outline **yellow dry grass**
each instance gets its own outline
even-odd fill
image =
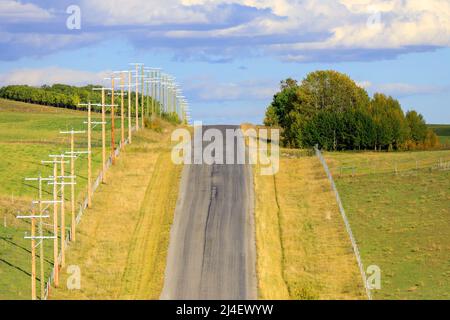
[[[287,285],[284,279],[284,272],[283,263],[284,259],[280,233],[279,214],[279,210],[276,197],[274,195],[275,186],[273,176],[263,176],[255,175],[254,183],[255,185],[255,203],[256,201],[255,214],[257,261],[258,291],[259,299],[270,300],[281,300],[290,298]]]
[[[274,176],[261,176],[255,173],[255,182],[256,204],[255,211],[257,254],[257,265],[259,297],[263,299],[360,299],[365,298],[361,279],[354,254],[333,194],[319,161],[314,157],[299,157],[280,158],[280,171]]]
[[[78,228],[77,241],[71,245],[68,251],[66,267],[70,265],[80,266],[81,276],[81,290],[67,290],[66,283],[68,276],[66,268],[62,268],[60,288],[51,290],[50,299],[157,299],[162,289],[166,256],[168,247],[170,226],[172,222],[178,189],[179,178],[181,174],[181,166],[175,166],[170,159],[169,131],[173,128],[166,126],[161,134],[150,130],[141,131],[133,139],[133,144],[127,147],[125,152],[118,158],[116,166],[109,171],[107,184],[100,186],[93,199],[93,208],[86,211]]]

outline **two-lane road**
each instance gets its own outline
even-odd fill
[[[254,202],[252,170],[250,165],[240,164],[191,164],[184,167],[179,196],[172,228],[163,290],[161,299],[256,299],[255,245],[254,234],[253,207]],[[231,126],[213,126],[222,131],[223,137],[227,128],[232,129],[237,127]],[[203,127],[204,131],[212,127]]]

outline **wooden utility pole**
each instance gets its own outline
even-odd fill
[[[75,181],[76,177],[75,172],[75,161],[77,157],[75,150],[75,134],[84,134],[86,131],[75,131],[73,128],[69,131],[61,131],[60,134],[70,134],[70,152],[66,152],[67,156],[64,156],[70,158],[70,175],[71,183],[70,181],[71,189],[71,223],[70,240],[75,242],[76,238],[76,210],[75,206],[76,204]]]
[[[71,188],[71,225],[70,240],[75,242],[76,238],[76,227],[75,206],[75,166],[74,145],[74,133],[72,128],[71,138],[70,149],[71,153],[70,158],[70,167],[71,183],[72,181]]]
[[[92,148],[91,143],[92,137],[91,116],[91,105],[89,101],[88,106],[88,207],[90,208],[92,205]]]
[[[162,76],[162,80],[163,78],[161,89],[162,87],[161,93],[162,91],[162,106],[163,112],[166,112],[166,89],[165,76]]]
[[[59,287],[59,274],[58,251],[58,209],[57,200],[58,202],[57,195],[58,197],[57,190],[57,184],[58,166],[58,162],[54,160],[53,173],[53,228],[53,232],[55,237],[54,240],[53,252],[54,262],[53,272],[54,278],[54,283],[55,287]]]
[[[60,205],[61,203],[60,211],[61,213],[60,222],[61,254],[61,267],[65,267],[65,257],[66,237],[66,233],[65,210],[65,185],[73,183],[67,183],[63,180],[66,178],[72,178],[72,176],[65,176],[65,163],[68,162],[64,159],[67,157],[76,157],[73,155],[60,154],[62,155],[49,155],[56,161],[57,158],[59,158],[60,168],[60,176],[55,177],[60,179],[60,182],[57,182],[57,179],[53,181],[54,186],[60,186]]]
[[[150,71],[147,71],[147,78],[145,79],[149,79],[146,82],[146,94],[147,92],[146,101],[146,111],[145,113],[147,117],[149,116],[150,112],[150,92],[149,87],[150,89],[149,77]]]
[[[114,166],[115,162],[115,117],[114,98],[114,77],[112,77],[111,80],[112,85],[111,90],[111,155],[112,163]]]
[[[128,74],[128,142],[131,143],[132,141],[132,133],[131,126],[132,128],[131,119],[131,71],[129,71]]]
[[[122,71],[121,74],[121,80],[120,78],[121,84],[121,143],[123,149],[125,145],[124,143],[125,141],[124,115],[124,75]]]
[[[54,237],[43,237],[42,219],[50,217],[47,215],[44,217],[42,203],[53,203],[53,201],[42,201],[42,180],[53,181],[55,177],[46,178],[42,178],[40,173],[38,178],[25,178],[26,181],[38,181],[38,193],[39,199],[36,201],[32,201],[31,214],[25,215],[19,215],[15,217],[21,219],[31,219],[31,235],[29,236],[25,235],[25,239],[31,240],[31,251],[30,249],[31,257],[31,296],[32,300],[37,300],[36,279],[36,247],[40,245],[40,294],[41,300],[45,298],[44,269],[44,257],[43,240]],[[36,236],[36,219],[39,219],[39,236]],[[39,204],[39,214],[36,214],[35,209],[35,204]],[[41,240],[36,244],[36,239]],[[54,163],[51,161],[45,161],[48,163]]]
[[[168,87],[168,105],[169,113],[170,115],[173,111],[172,98],[173,97],[172,88],[170,84]]]
[[[61,189],[60,193],[61,197],[60,196],[61,202],[61,234],[61,267],[65,267],[65,230],[66,232],[65,223],[65,192],[64,177],[65,175],[64,156],[65,155],[61,156],[60,172],[61,178]]]
[[[53,209],[53,229],[55,238],[54,241],[54,281],[55,287],[59,287],[59,274],[58,251],[58,221],[57,188],[57,180],[58,170],[57,163],[55,160],[53,170],[53,176],[54,180],[53,181],[54,185],[53,186],[53,202],[54,200]]]
[[[40,254],[40,295],[42,301],[44,298],[45,293],[44,266],[44,255],[43,234],[43,228],[42,217],[43,213],[42,198],[42,179],[41,174],[39,174],[38,183],[38,190],[39,212],[40,217],[39,226],[39,236],[41,237]]]
[[[141,101],[141,127],[144,128],[144,65],[141,65],[141,85],[142,91],[141,96],[142,94]]]
[[[102,107],[101,105],[102,111],[102,120],[101,118],[102,124],[102,181],[105,185],[106,181],[106,116],[105,95],[105,88],[102,87],[101,91],[102,95],[102,102],[101,100]]]
[[[25,235],[25,239],[31,240],[31,251],[30,249],[31,257],[31,300],[37,300],[36,279],[36,248],[39,244],[42,248],[44,239],[49,237],[36,236],[36,219],[41,219],[49,216],[43,216],[42,214],[36,215],[35,210],[35,204],[40,204],[41,200],[37,201],[32,201],[31,215],[20,215],[15,218],[22,219],[31,219],[31,235],[29,236]],[[39,178],[26,178],[25,180],[41,181],[39,176]],[[45,290],[44,290],[42,284],[41,286],[41,299],[43,299]],[[36,245],[36,239],[41,241]],[[41,283],[44,281],[41,273]]]
[[[106,157],[106,123],[107,125],[106,118],[106,107],[111,105],[106,104],[105,90],[108,90],[108,88],[102,87],[96,87],[98,88],[94,88],[91,90],[97,91],[101,91],[101,103],[99,104],[92,104],[91,102],[91,107],[93,106],[97,106],[101,108],[101,122],[92,122],[91,120],[91,125],[94,124],[101,124],[102,149],[102,173],[101,175],[103,184],[106,184],[106,166],[107,162]],[[106,78],[104,79],[108,79],[110,78]],[[86,104],[82,104],[80,105],[84,105]]]
[[[136,64],[135,69],[136,69],[135,86],[135,102],[136,108],[135,113],[136,131],[140,130],[139,129],[139,118],[138,120],[139,114],[139,102],[138,104],[139,98],[139,94],[138,85],[139,87],[138,78],[138,74],[139,76],[138,69],[138,64]]]
[[[163,86],[163,75],[160,71],[159,76],[159,109],[160,115],[163,113],[164,109],[164,103]]]
[[[156,84],[155,79],[156,81],[155,73],[156,73],[155,71],[151,71],[151,78],[153,82],[152,81],[151,85],[152,107],[152,115],[156,114],[155,100],[156,92]]]
[[[31,228],[31,257],[32,263],[31,261],[32,266],[31,277],[32,299],[32,300],[36,300],[37,295],[36,294],[36,254],[35,235],[36,237],[35,230],[35,212],[34,205],[32,209]]]
[[[36,244],[35,240],[36,238],[35,225],[36,227],[35,219],[39,217],[40,216],[35,215],[35,209],[33,204],[31,211],[31,215],[26,215],[18,216],[15,218],[22,219],[30,219],[31,221],[31,236],[25,236],[25,239],[30,239],[31,241],[31,251],[30,249],[31,257],[31,297],[32,301],[37,299],[36,288]],[[32,204],[36,203],[34,200]]]
[[[92,158],[91,137],[92,133],[91,122],[91,104],[89,101],[88,106],[88,119],[87,123],[88,127],[87,131],[88,135],[88,148],[87,152],[88,156],[88,177],[87,181],[88,187],[87,185],[88,191],[88,207],[91,208],[92,206],[92,186],[91,182],[92,178]]]

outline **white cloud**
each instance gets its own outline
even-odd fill
[[[0,19],[4,22],[20,22],[24,20],[31,21],[39,21],[51,19],[52,15],[50,12],[30,3],[25,4],[18,1],[8,0],[0,0]]]
[[[289,0],[167,0],[163,2],[156,0],[79,0],[83,22],[87,34],[114,32],[115,36],[127,36],[134,45],[140,48],[176,48],[179,55],[194,55],[196,51],[201,53],[197,58],[201,60],[219,52],[230,52],[234,55],[253,53],[277,56],[282,60],[295,62],[359,60],[390,57],[402,53],[429,50],[439,47],[450,47],[450,0],[444,0]],[[37,5],[9,0],[0,0],[0,18],[30,21],[49,18],[53,11],[41,9]],[[55,39],[54,43],[68,44],[62,39]],[[51,34],[53,30],[47,30],[47,34]]]
[[[230,82],[221,82],[212,77],[204,76],[186,80],[183,88],[192,99],[198,101],[226,101],[249,100],[266,100],[271,98],[278,90],[278,82],[266,79],[250,80],[245,80]]]
[[[207,25],[217,23],[221,17],[221,4],[237,4],[257,9],[270,9],[273,15],[263,15],[254,17],[253,19],[222,28],[213,27],[202,30],[192,30],[184,28],[174,28],[160,34],[164,37],[180,39],[184,38],[205,39],[205,46],[209,45],[207,39],[231,38],[280,35],[289,38],[288,42],[281,39],[277,44],[266,43],[261,45],[269,52],[282,56],[285,61],[308,61],[317,51],[363,49],[367,50],[380,49],[397,50],[415,46],[428,46],[445,47],[450,46],[450,1],[446,0],[339,0],[311,0],[299,1],[277,0],[169,0],[162,4],[156,0],[142,2],[137,0],[100,0],[83,2],[93,16],[102,24],[111,25],[117,24],[124,25],[132,21],[133,24],[196,23]],[[301,40],[301,35],[314,33],[329,34],[323,39]]]
[[[1,86],[17,84],[26,84],[32,86],[40,86],[45,84],[50,85],[57,83],[60,83],[74,85],[97,84],[102,83],[104,77],[111,73],[109,71],[93,72],[68,69],[57,67],[45,67],[47,68],[25,69],[18,69],[9,71],[0,75],[0,84]]]

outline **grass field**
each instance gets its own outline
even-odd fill
[[[353,251],[329,184],[318,160],[314,157],[305,156],[304,151],[282,150],[280,162],[280,171],[274,176],[261,176],[255,169],[255,185],[256,203],[255,210],[258,287],[259,298],[264,299],[365,299],[362,282]]]
[[[0,255],[0,299],[28,299],[30,295],[30,241],[23,239],[24,233],[30,230],[29,223],[25,221],[18,221],[15,217],[18,211],[24,212],[30,208],[30,201],[37,196],[36,184],[23,182],[23,178],[36,176],[40,173],[44,176],[52,174],[51,168],[40,164],[40,160],[48,160],[48,154],[58,154],[68,150],[69,146],[68,136],[60,135],[59,131],[73,128],[77,130],[86,128],[83,124],[87,117],[87,113],[66,109],[47,107],[0,99],[0,182]],[[78,201],[82,200],[86,192],[87,172],[87,162],[84,156],[76,161],[77,181],[77,195]],[[101,164],[101,142],[100,128],[96,127],[93,133],[93,177],[97,177]],[[51,256],[52,248],[52,241],[45,241],[45,279],[49,275],[53,260]],[[76,149],[84,151],[87,147],[86,136],[81,135],[76,137]],[[44,186],[44,197],[50,198],[51,186]],[[120,141],[120,130],[116,130],[116,141]],[[93,114],[93,120],[100,120],[100,114]],[[66,208],[66,222],[69,223],[69,210]],[[120,128],[120,120],[116,119],[116,128]],[[111,136],[108,127],[107,137]],[[109,142],[107,152],[110,153]],[[38,290],[40,285],[38,277]]]
[[[377,174],[389,174],[393,173],[404,174],[409,174],[418,170],[436,170],[442,168],[450,168],[450,150],[438,150],[440,151],[412,152],[349,152],[335,153],[336,157],[328,157],[327,162],[332,174],[337,177],[342,176]]]
[[[374,292],[374,297],[378,299],[450,299],[450,171],[447,165],[439,166],[440,159],[450,159],[450,151],[430,151],[428,152],[393,153],[326,153],[325,157],[334,174],[338,189],[358,243],[364,265],[379,265],[382,273],[382,289]],[[353,166],[357,168],[355,175],[351,176],[351,170],[339,176],[341,166]],[[398,164],[397,175],[393,169],[394,162]],[[416,170],[416,160],[420,163]]]

